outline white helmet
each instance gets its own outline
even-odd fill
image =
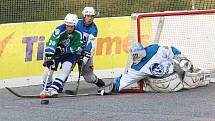
[[[85,7],[83,11],[82,12],[82,13],[85,18],[86,15],[90,15],[95,16],[95,11],[93,7]]]
[[[146,52],[144,48],[141,43],[136,43],[132,45],[131,44],[130,53],[131,51],[132,59],[134,64],[138,64],[142,59],[143,58],[146,56]]]
[[[77,22],[78,22],[78,18],[76,14],[74,14],[68,13],[65,18],[64,21],[66,25],[69,25],[76,26]]]

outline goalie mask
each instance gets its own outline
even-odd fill
[[[76,14],[74,14],[68,13],[65,18],[64,21],[67,26],[76,26],[78,21],[78,18]]]
[[[131,55],[132,55],[132,59],[134,64],[138,64],[142,59],[143,58],[146,56],[146,52],[144,48],[141,43],[137,43],[133,45],[132,45],[130,49]]]

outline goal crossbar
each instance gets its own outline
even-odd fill
[[[172,16],[187,15],[191,15],[206,14],[211,14],[215,13],[215,10],[194,10],[190,11],[171,11],[165,12],[149,13],[134,13],[130,16],[137,16],[137,31],[138,29],[137,37],[138,41],[141,40],[140,25],[140,19],[144,17],[157,17],[168,16]]]

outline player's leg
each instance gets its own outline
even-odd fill
[[[66,82],[67,82],[69,75],[68,75],[65,80],[63,84],[61,86],[58,91],[58,93],[62,93]],[[72,65],[71,71],[70,74],[72,72],[76,64],[76,62]]]
[[[62,69],[61,69],[59,74],[54,80],[52,83],[52,84],[48,89],[48,93],[47,91],[46,95],[51,96],[57,96],[58,94],[58,92],[57,92],[64,82],[64,81],[67,77],[70,72],[72,65],[72,63],[68,61],[64,62],[62,65]]]
[[[46,62],[43,63],[44,69],[44,73],[42,77],[43,83],[43,89],[45,85],[46,82],[46,86],[45,89],[46,87],[45,91],[46,90],[51,86],[53,79],[53,75],[54,71],[57,71],[57,68],[59,63],[58,59],[57,61],[56,59],[54,64],[55,65],[50,65]],[[51,70],[48,68],[51,66]],[[50,74],[49,72],[50,70]]]
[[[54,71],[53,70],[49,70],[48,66],[47,68],[46,66],[44,69],[44,74],[42,78],[43,80],[43,89],[45,85],[45,83],[47,83],[45,88],[47,89],[51,86],[53,79],[53,73]],[[51,71],[50,74],[51,75],[48,75],[49,71]],[[47,78],[48,78],[47,82],[45,82]]]
[[[92,83],[97,85],[99,87],[105,86],[105,84],[103,80],[98,78],[93,71],[94,70],[93,65],[93,57],[92,57],[88,59],[86,63],[86,65],[85,63],[82,70],[82,72],[83,70],[82,75],[84,78],[88,83]]]
[[[115,78],[114,82],[106,85],[107,86],[102,87],[98,90],[102,91],[103,89],[105,94],[109,94],[113,92],[119,92],[124,88],[132,84],[136,83],[141,80],[145,78],[148,75],[140,71],[137,71],[133,69],[129,69],[128,72],[124,73],[119,77]]]
[[[57,96],[58,94],[58,92],[57,92],[63,84],[66,78],[67,78],[71,71],[76,59],[77,59],[77,55],[72,55],[68,56],[65,58],[61,60],[62,66],[62,67],[59,74],[58,75],[54,80],[52,83],[53,84],[49,87],[47,92],[46,95],[51,96]]]

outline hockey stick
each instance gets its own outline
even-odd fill
[[[51,74],[52,69],[52,65],[50,65],[48,74],[45,81],[44,85],[43,90],[40,94],[40,98],[42,99],[45,98],[45,93],[48,81]]]
[[[77,87],[76,88],[75,95],[79,94],[78,93],[79,88],[80,80],[82,74],[83,64],[83,57],[80,57],[78,60],[78,68],[79,74],[77,82]]]
[[[79,73],[78,77],[77,84],[75,92],[71,90],[65,90],[65,93],[71,95],[77,95],[78,93],[80,83],[80,79],[82,74],[83,64],[83,55],[80,55],[78,58],[78,62],[77,60],[78,65],[78,69]]]
[[[7,90],[16,96],[22,98],[40,98],[40,95],[22,95],[17,93],[8,87],[5,87]],[[75,95],[58,95],[57,97],[49,96],[44,97],[47,98],[56,98],[67,97],[71,97],[84,96],[91,96],[89,95],[93,96],[96,96],[98,94],[77,94]]]

